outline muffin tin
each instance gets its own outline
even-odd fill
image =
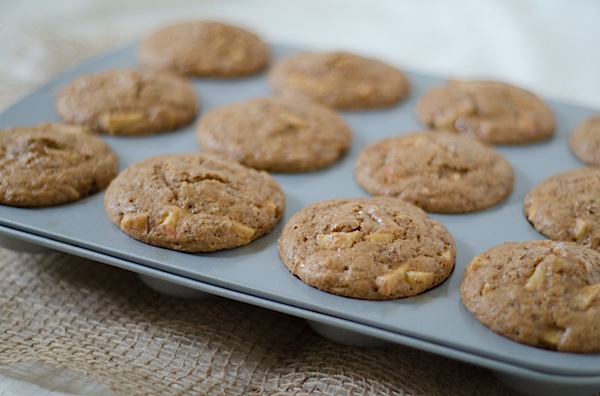
[[[557,118],[557,135],[550,141],[519,147],[496,147],[513,165],[516,176],[515,188],[507,199],[492,208],[470,214],[430,216],[445,225],[455,238],[457,249],[456,266],[449,279],[437,287],[419,296],[389,301],[363,301],[332,295],[308,286],[289,273],[278,256],[277,241],[283,225],[295,212],[313,202],[324,199],[368,196],[353,179],[354,164],[359,151],[369,143],[382,138],[424,129],[414,116],[414,106],[417,99],[425,90],[444,83],[443,79],[407,72],[412,86],[410,95],[398,105],[390,109],[340,113],[353,129],[354,139],[350,153],[333,165],[320,171],[298,174],[274,174],[287,196],[287,206],[284,217],[272,232],[244,247],[206,254],[191,254],[172,251],[147,245],[128,237],[109,221],[103,209],[103,192],[69,205],[31,209],[0,206],[0,244],[6,248],[39,252],[48,249],[58,250],[136,272],[150,286],[171,294],[183,297],[219,296],[245,302],[307,319],[316,331],[336,341],[359,346],[377,346],[387,343],[406,345],[487,368],[510,387],[529,394],[550,395],[590,395],[600,391],[600,354],[583,355],[548,351],[519,344],[494,333],[475,320],[460,302],[459,289],[465,266],[474,255],[506,241],[543,239],[531,226],[522,213],[522,200],[529,189],[552,174],[582,166],[570,151],[567,142],[567,134],[585,118],[592,114],[594,110],[548,101]],[[55,112],[55,93],[77,75],[124,67],[137,67],[135,43],[69,70],[0,114],[0,128],[59,121]],[[164,153],[188,152],[197,150],[193,125],[173,132],[145,137],[104,137],[120,157],[120,169],[147,157]],[[273,94],[263,74],[254,77],[230,80],[192,79],[202,101],[200,115],[218,106]],[[300,50],[272,45],[272,62]]]

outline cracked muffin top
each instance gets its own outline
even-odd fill
[[[308,285],[330,293],[353,298],[373,300],[386,300],[412,296],[425,292],[447,279],[454,267],[456,250],[452,236],[441,223],[432,219],[421,209],[399,198],[383,197],[339,199],[320,201],[301,209],[286,223],[279,239],[279,255],[289,271]]]
[[[161,28],[144,39],[140,46],[137,56],[139,61],[145,66],[150,68],[169,71],[188,76],[220,78],[235,78],[256,74],[265,69],[269,61],[269,49],[266,43],[254,33],[240,27],[215,21],[196,20],[177,23]]]
[[[255,170],[217,156],[203,153],[163,155],[149,158],[132,165],[120,173],[107,189],[104,199],[105,210],[112,222],[128,235],[145,243],[174,250],[189,252],[207,252],[243,246],[271,231],[283,214],[285,206],[285,197],[277,181],[266,172]]]
[[[532,93],[523,89],[503,82],[473,80],[475,81],[450,81],[445,85],[431,89],[420,98],[416,107],[416,115],[424,124],[434,129],[447,129],[492,144],[519,145],[532,143],[548,139],[554,135],[556,124],[552,110],[542,100]]]
[[[197,126],[196,136],[202,150],[222,154],[247,166],[272,172],[284,172],[288,173],[312,171],[331,165],[347,152],[352,142],[352,132],[342,117],[332,110],[316,103],[293,98],[265,97],[227,105],[217,108],[202,116]]]
[[[330,107],[338,109],[360,110],[389,107],[395,105],[405,98],[410,88],[410,83],[403,72],[381,61],[345,52],[329,52],[323,53],[307,52],[293,55],[283,59],[274,65],[269,71],[268,79],[274,90],[280,94],[312,100]]]
[[[96,193],[105,188],[116,175],[118,171],[118,157],[109,145],[99,136],[90,130],[82,127],[52,123],[45,123],[32,126],[17,126],[0,130],[0,204],[21,207],[42,207],[63,204],[76,201]]]
[[[498,245],[474,257],[467,266],[460,290],[463,303],[476,318],[491,330],[517,342],[537,347],[565,352],[587,353],[600,352],[600,269],[600,252],[569,242],[543,240],[539,241],[511,242]]]
[[[114,135],[149,135],[168,131],[182,127],[192,122],[198,112],[199,100],[194,89],[188,81],[176,75],[165,72],[141,71],[129,69],[119,69],[100,73],[84,75],[75,79],[59,92],[57,100],[57,113],[66,122],[85,126],[99,132]]]
[[[428,212],[445,213],[464,213],[476,211],[495,205],[503,199],[512,191],[514,183],[514,174],[512,166],[498,151],[471,138],[449,133],[423,131],[384,139],[371,144],[360,152],[355,165],[355,177],[360,186],[371,194],[399,197],[416,205]]]

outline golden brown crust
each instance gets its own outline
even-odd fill
[[[359,299],[382,300],[412,296],[426,291],[444,281],[450,274],[454,265],[456,252],[453,238],[442,224],[429,218],[425,212],[413,205],[396,198],[386,197],[338,199],[317,202],[297,212],[285,225],[279,240],[279,254],[287,268],[307,284],[330,293]]]
[[[589,165],[596,166],[600,166],[600,112],[589,117],[582,122],[577,127],[569,136],[569,143],[573,152],[580,160]]]
[[[448,129],[464,135],[476,138],[486,143],[514,145],[526,144],[548,139],[553,136],[556,127],[554,116],[551,110],[543,101],[533,94],[521,88],[501,82],[489,81],[451,81],[445,85],[432,89],[424,94],[417,103],[416,110],[417,117],[425,124],[434,129]]]
[[[380,140],[363,149],[358,156],[355,167],[355,179],[365,190],[374,195],[386,195],[401,198],[418,206],[428,212],[447,213],[465,213],[480,210],[497,204],[511,192],[514,184],[514,173],[511,165],[499,152],[473,139],[448,133],[423,131]]]
[[[365,109],[387,107],[395,105],[405,97],[409,90],[409,83],[404,73],[380,61],[344,52],[335,52],[331,53],[303,53],[287,57],[276,64],[269,72],[268,79],[275,91],[283,94],[316,101],[330,107],[341,109]]]
[[[107,189],[104,200],[104,205],[109,218],[128,235],[148,244],[186,252],[207,252],[243,246],[271,231],[283,214],[285,206],[285,197],[279,185],[270,175],[206,153],[163,155],[147,159],[134,164],[120,173]]]
[[[138,52],[138,59],[144,65],[151,68],[166,70],[189,76],[202,77],[229,78],[253,75],[265,69],[269,60],[269,48],[257,35],[244,29],[219,22],[205,21],[188,21],[165,27],[148,36],[142,43]]]
[[[57,111],[60,117],[67,122],[82,125],[103,133],[115,135],[148,135],[173,130],[189,124],[195,118],[199,105],[199,100],[192,86],[185,79],[170,73],[162,72],[138,71],[131,69],[119,69],[100,73],[86,75],[76,78],[59,92],[57,103]]]
[[[330,109],[312,102],[291,98],[281,98],[274,97],[254,99],[246,102],[228,105],[214,110],[204,115],[197,126],[197,139],[203,151],[210,151],[219,153],[254,168],[275,172],[302,172],[316,170],[330,165],[347,152],[352,140],[352,134],[349,127],[341,117]]]
[[[473,258],[467,266],[460,290],[463,303],[476,318],[492,330],[515,341],[533,346],[567,352],[589,353],[600,352],[600,265],[600,253],[571,242],[540,241],[506,243],[496,246]]]
[[[104,189],[116,175],[118,170],[118,158],[111,148],[98,136],[91,131],[83,127],[46,123],[33,126],[17,126],[0,131],[0,167],[2,174],[0,181],[0,204],[23,207],[39,207],[63,204],[76,201]]]
[[[543,181],[530,190],[525,197],[523,203],[525,215],[537,231],[551,239],[576,242],[590,248],[600,250],[600,202],[598,198],[600,194],[600,168],[591,168],[583,167],[554,175]]]

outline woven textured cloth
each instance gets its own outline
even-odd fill
[[[23,363],[34,363],[38,371],[40,365],[53,375],[70,373],[69,380],[54,386],[55,390],[66,392],[76,384],[85,384],[91,394],[134,395],[184,395],[188,394],[229,395],[326,394],[331,395],[513,395],[485,370],[410,348],[395,346],[383,348],[358,348],[339,345],[316,334],[303,320],[241,303],[219,298],[197,300],[174,298],[156,292],[145,286],[135,274],[109,266],[61,253],[37,254],[18,253],[2,249],[0,256],[0,373],[13,375]]]

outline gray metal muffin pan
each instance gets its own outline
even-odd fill
[[[439,286],[419,296],[391,301],[363,301],[332,295],[307,286],[289,273],[278,256],[277,240],[283,225],[293,213],[315,201],[332,198],[369,196],[354,181],[353,170],[357,153],[371,141],[424,128],[414,117],[415,100],[427,89],[444,83],[442,79],[408,72],[412,88],[409,98],[391,109],[342,113],[354,132],[353,145],[348,155],[329,168],[310,173],[275,176],[286,194],[287,206],[284,218],[272,232],[244,247],[207,254],[187,254],[146,245],[127,236],[110,222],[103,209],[103,193],[69,204],[50,208],[28,209],[0,206],[0,242],[4,248],[42,252],[46,248],[69,253],[136,272],[151,286],[171,294],[187,297],[215,295],[245,302],[307,319],[314,329],[325,336],[352,345],[371,346],[389,343],[406,345],[487,368],[510,387],[525,393],[543,395],[589,395],[600,391],[600,354],[585,355],[553,352],[522,345],[495,334],[475,320],[460,302],[459,289],[465,266],[474,255],[506,241],[543,239],[529,224],[522,213],[522,200],[529,189],[552,174],[581,166],[568,148],[567,134],[594,110],[549,101],[558,121],[557,135],[548,142],[518,147],[496,147],[513,164],[516,175],[515,188],[509,197],[494,207],[476,213],[460,215],[430,215],[445,225],[454,236],[457,247],[456,267],[448,280]],[[0,114],[0,128],[59,121],[55,112],[55,93],[77,75],[123,67],[137,67],[135,56],[137,45],[133,44],[69,70]],[[120,169],[147,157],[163,153],[189,152],[197,150],[193,125],[180,130],[150,137],[104,137],[120,157]],[[254,77],[232,80],[192,79],[202,101],[201,114],[221,105],[272,94],[264,74]],[[298,50],[272,45],[273,61]]]

